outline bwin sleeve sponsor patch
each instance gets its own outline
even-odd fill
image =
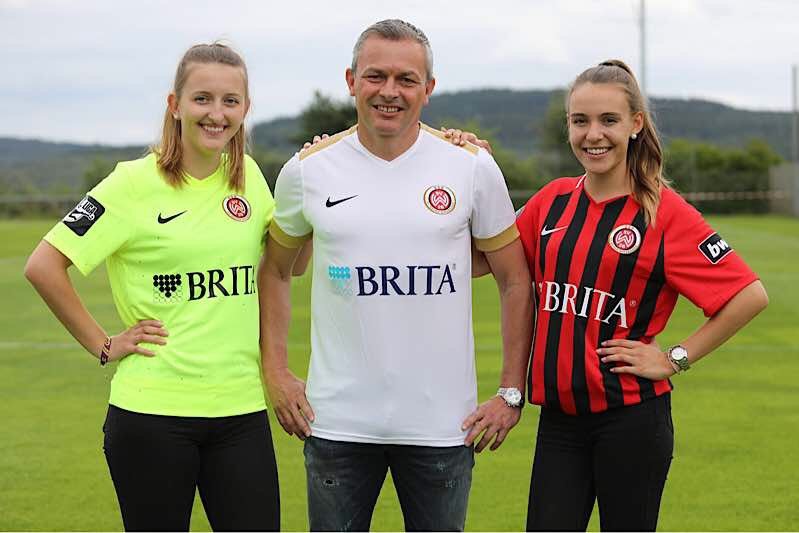
[[[712,264],[716,264],[724,257],[733,250],[724,239],[722,239],[718,233],[713,233],[700,243],[698,247],[702,253]]]
[[[63,223],[75,233],[79,236],[83,236],[105,212],[105,208],[101,203],[91,196],[87,195],[63,219]]]

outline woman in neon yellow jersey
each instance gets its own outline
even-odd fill
[[[168,96],[161,143],[142,159],[121,163],[42,239],[30,258],[24,272],[55,315],[82,346],[101,361],[119,363],[111,385],[104,448],[126,530],[188,530],[195,490],[199,491],[210,522],[215,530],[274,530],[280,528],[277,473],[259,367],[258,299],[255,278],[264,234],[274,211],[274,202],[258,166],[245,152],[246,132],[243,123],[250,105],[246,67],[240,56],[224,44],[191,46],[178,65],[173,90]],[[107,334],[83,305],[66,272],[72,264],[85,276],[105,259],[115,305],[127,329],[116,335]]]

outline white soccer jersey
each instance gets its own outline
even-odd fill
[[[312,234],[314,250],[312,300],[311,357],[306,393],[316,415],[312,428],[313,436],[339,441],[440,446],[463,445],[465,436],[460,425],[477,404],[471,305],[471,238],[485,252],[499,249],[517,238],[514,212],[501,171],[488,153],[473,146],[455,147],[438,132],[423,125],[415,145],[393,161],[383,161],[359,143],[356,126],[294,156],[282,169],[275,188],[277,208],[270,234],[286,247],[297,247]]]

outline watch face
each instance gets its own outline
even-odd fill
[[[670,352],[670,356],[676,361],[687,359],[687,352],[684,347],[679,346],[675,346],[677,347],[672,348]]]
[[[518,389],[512,388],[505,391],[504,397],[505,401],[510,404],[517,405],[521,402],[522,398],[521,393]]]

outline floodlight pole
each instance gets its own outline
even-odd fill
[[[799,165],[799,115],[797,99],[797,66],[795,63],[792,67],[792,132],[792,157],[794,165]]]
[[[792,65],[792,149],[793,161],[793,183],[792,192],[793,214],[799,217],[799,109],[797,83],[797,64]]]
[[[640,0],[639,21],[640,53],[640,70],[639,75],[641,92],[646,97],[647,93],[646,88],[646,35],[645,28],[646,30],[645,15],[645,0]]]

